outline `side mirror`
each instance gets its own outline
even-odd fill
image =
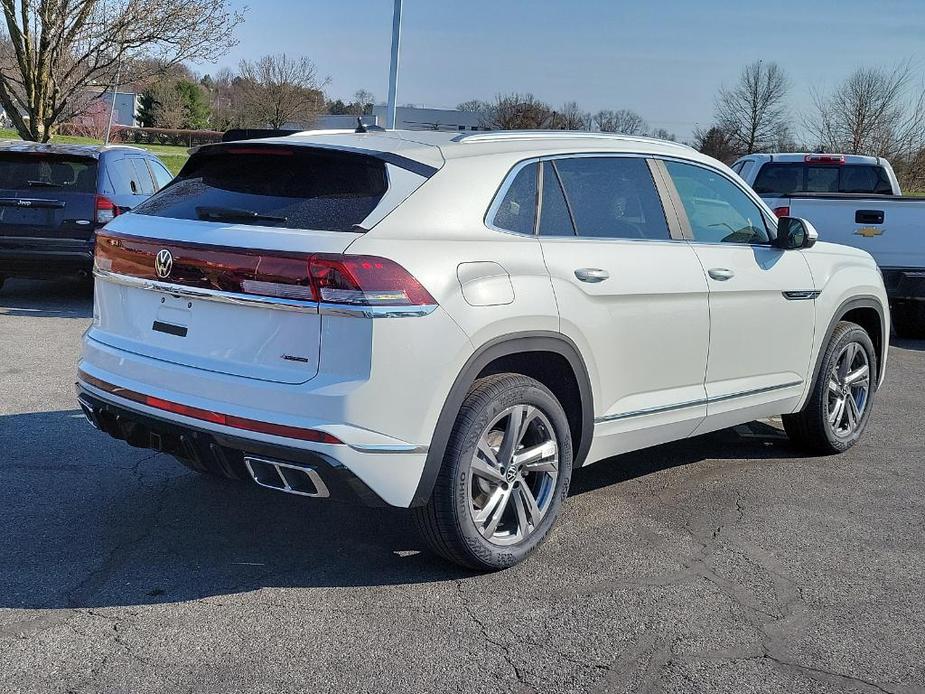
[[[818,233],[809,221],[800,218],[792,217],[781,217],[778,221],[776,244],[781,249],[788,250],[810,248],[818,241]]]

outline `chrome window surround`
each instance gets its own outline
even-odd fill
[[[118,274],[106,270],[94,269],[94,276],[104,281],[124,286],[152,291],[176,296],[236,305],[259,307],[312,314],[364,318],[386,318],[419,317],[429,315],[437,308],[436,304],[414,306],[392,305],[373,306],[337,304],[251,295],[210,289],[190,287]]]
[[[670,236],[666,238],[657,238],[629,239],[618,237],[584,237],[577,235],[545,238],[572,241],[609,242],[616,241],[655,242],[675,240],[688,240],[675,235],[679,233],[678,224],[669,212],[664,195],[674,190],[673,183],[669,188],[657,175],[656,165],[663,157],[641,152],[625,152],[590,151],[586,152],[560,153],[532,157],[518,162],[509,170],[495,194],[483,220],[486,227],[494,231],[526,238],[539,236],[538,232],[541,213],[542,187],[543,179],[542,166],[537,170],[537,182],[534,230],[532,234],[526,234],[498,227],[494,223],[494,219],[507,193],[520,171],[527,166],[548,161],[553,162],[565,159],[592,158],[633,158],[642,159],[647,165],[664,213]],[[697,163],[681,158],[676,158],[678,162]],[[563,190],[568,205],[570,205],[567,195]]]

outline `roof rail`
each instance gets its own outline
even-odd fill
[[[689,146],[678,142],[651,137],[603,132],[552,130],[504,130],[461,134],[453,138],[453,142],[466,143],[501,141],[575,139],[601,139],[657,143],[671,145],[689,149]]]

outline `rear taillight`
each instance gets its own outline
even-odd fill
[[[119,213],[119,208],[108,198],[98,194],[95,198],[95,216],[97,224],[105,224],[114,219]]]
[[[434,299],[410,273],[395,262],[384,258],[369,256],[315,255],[310,258],[309,265],[310,275],[317,302],[370,306],[383,305],[431,305],[436,303]]]
[[[437,302],[412,274],[394,261],[374,256],[334,254],[303,254],[176,243],[100,232],[97,236],[95,263],[98,270],[178,285],[293,301],[305,301],[363,307],[388,306],[434,306]],[[158,263],[157,256],[165,250],[170,254],[170,264]]]
[[[790,206],[780,206],[782,207],[777,207],[773,209],[774,214],[779,218],[784,217],[790,217]]]

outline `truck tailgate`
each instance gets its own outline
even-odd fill
[[[852,246],[869,252],[881,268],[925,268],[925,198],[883,196],[842,198],[819,196],[819,197],[790,197],[790,215],[809,220],[817,229],[821,241]]]

